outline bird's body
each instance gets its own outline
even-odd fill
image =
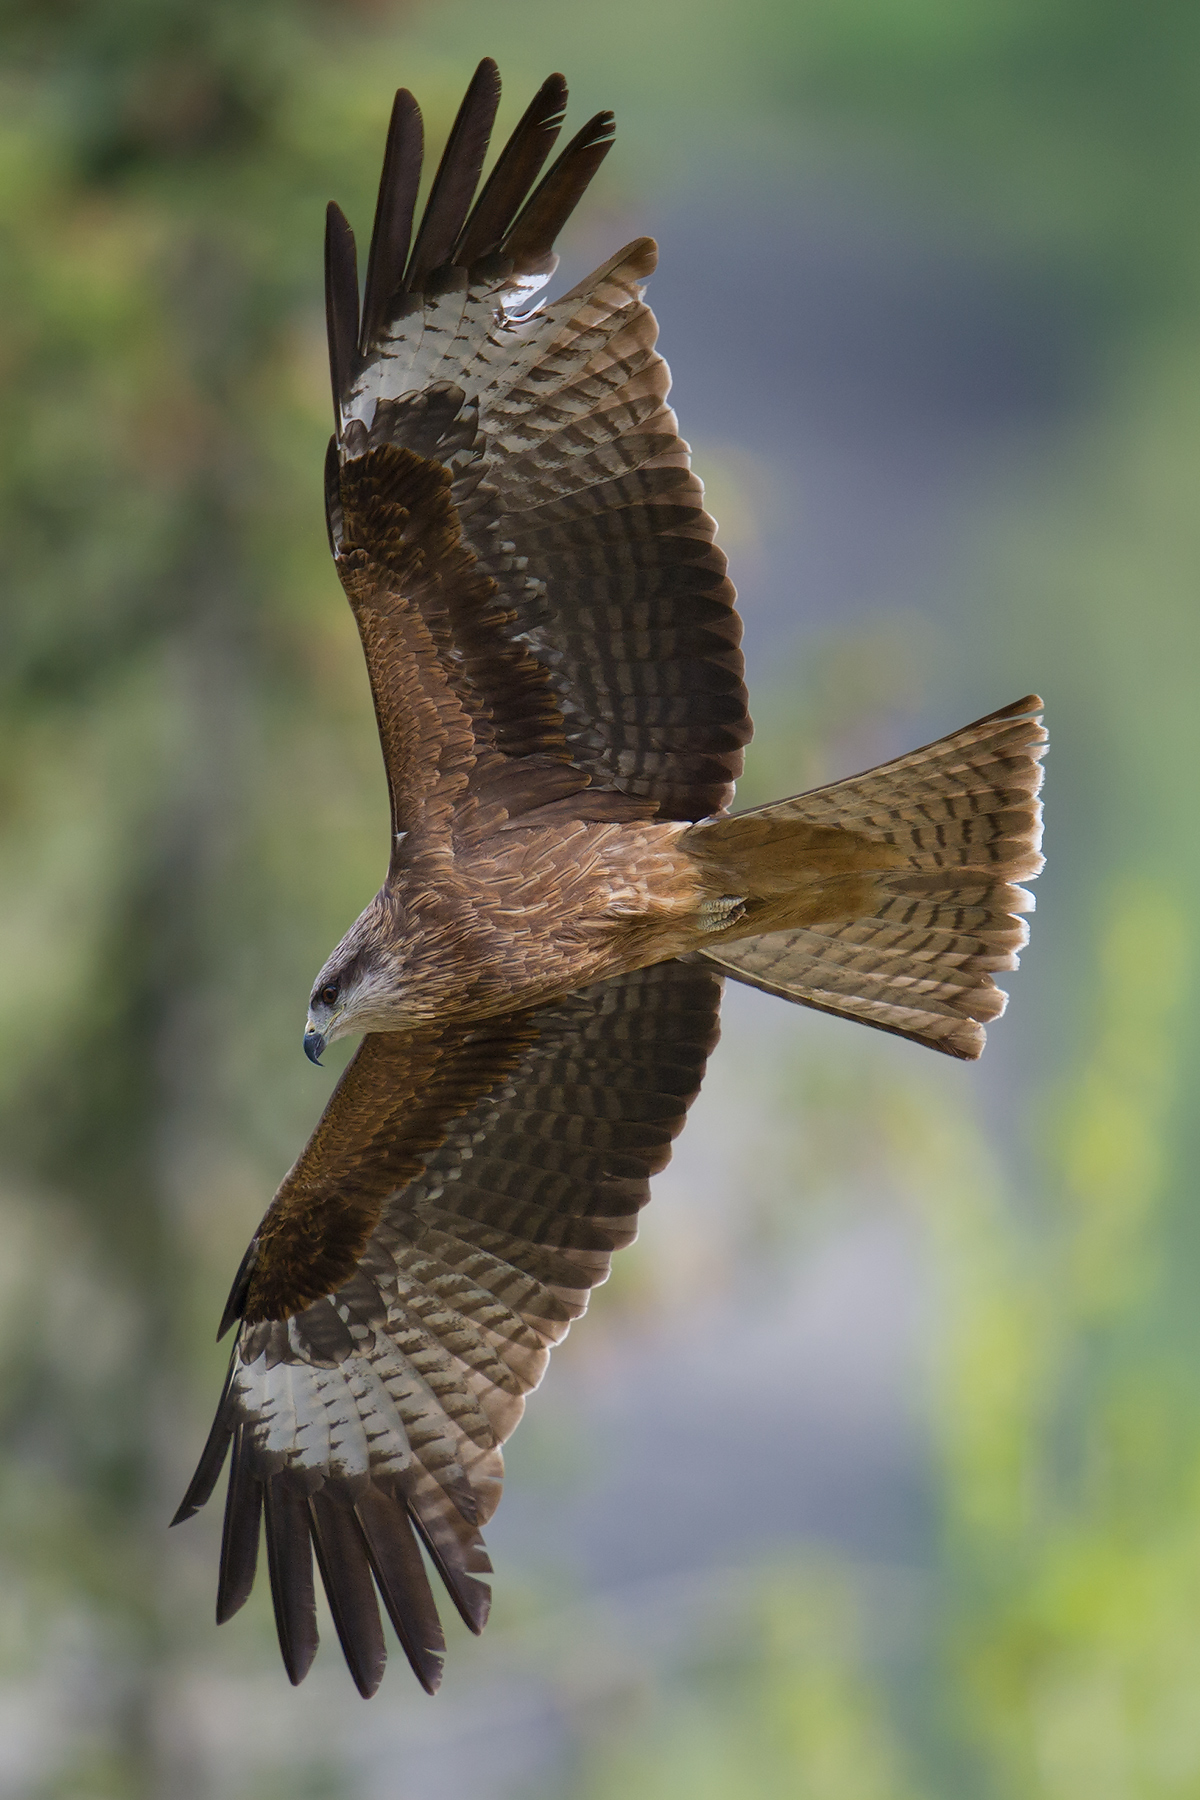
[[[361,306],[352,234],[331,208],[325,270],[335,419],[325,478],[330,545],[363,642],[389,783],[391,848],[385,885],[323,966],[312,991],[304,1048],[316,1059],[331,1037],[365,1033],[310,1141],[274,1197],[235,1280],[223,1326],[238,1325],[229,1378],[181,1518],[208,1499],[232,1447],[217,1612],[227,1618],[250,1593],[263,1519],[279,1635],[289,1675],[301,1679],[315,1651],[314,1551],[351,1671],[364,1694],[378,1686],[385,1655],[376,1591],[423,1685],[438,1685],[443,1642],[417,1537],[473,1630],[487,1615],[481,1528],[499,1500],[502,1446],[558,1342],[625,1243],[703,1078],[725,975],[970,1059],[1005,1003],[992,972],[1015,966],[1030,898],[1016,883],[1040,869],[1041,702],[1033,695],[882,768],[739,816],[728,813],[750,728],[734,592],[672,411],[641,284],[655,266],[654,244],[642,238],[545,309],[517,312],[554,269],[553,241],[612,141],[611,115],[593,118],[538,184],[566,102],[562,77],[546,81],[475,199],[500,87],[486,61],[469,87],[410,249],[422,150],[419,112],[408,94],[396,98]]]
[[[319,992],[369,961],[381,974],[361,997],[346,1030],[400,1030],[439,1022],[480,1020],[696,949],[705,932],[704,886],[699,867],[680,845],[686,827],[675,824],[608,824],[560,817],[544,823],[529,820],[470,833],[460,843],[428,845],[418,831],[398,849],[388,881],[319,974],[314,1011],[322,1015]]]

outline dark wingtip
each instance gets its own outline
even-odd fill
[[[467,267],[498,249],[528,195],[560,133],[568,98],[567,82],[559,72],[544,81],[502,151],[468,219],[454,254],[454,262]]]
[[[411,1655],[409,1661],[410,1667],[423,1691],[432,1698],[439,1692],[444,1676],[444,1657],[429,1656],[420,1666]]]
[[[537,268],[551,257],[555,241],[615,141],[615,115],[607,109],[593,116],[568,144],[530,198],[503,242],[503,253],[512,259],[516,270]]]
[[[204,1501],[197,1502],[190,1499],[190,1488],[169,1522],[168,1529],[171,1529],[195,1516],[201,1509]]]
[[[352,229],[337,204],[330,201],[326,214],[325,253],[325,286],[328,347],[336,429],[340,429],[340,407],[346,396],[352,376],[359,332],[359,298],[356,245]]]
[[[426,1571],[405,1503],[394,1494],[373,1487],[357,1503],[355,1515],[382,1600],[412,1669],[423,1690],[431,1695],[437,1692],[443,1677],[445,1642]]]
[[[422,290],[429,275],[449,260],[467,219],[485,159],[500,96],[499,70],[493,59],[485,57],[477,67],[458,112],[433,181],[404,278],[404,285],[414,293]]]
[[[219,1342],[242,1317],[249,1287],[258,1255],[258,1240],[257,1235],[250,1243],[236,1273],[219,1323],[216,1342]]]
[[[489,1618],[492,1597],[490,1586],[449,1562],[424,1521],[413,1508],[409,1507],[409,1515],[463,1622],[474,1636],[481,1635]],[[482,1540],[477,1540],[478,1546],[482,1550]]]
[[[352,1509],[334,1500],[323,1490],[310,1495],[308,1503],[313,1543],[322,1580],[343,1654],[358,1692],[365,1699],[371,1698],[380,1686],[386,1666],[387,1654],[366,1544]]]
[[[325,509],[328,541],[331,555],[337,559],[342,538],[344,523],[340,484],[340,467],[336,437],[331,437],[328,443],[324,471]]]
[[[262,1484],[265,1516],[269,1576],[280,1650],[290,1682],[297,1687],[311,1668],[319,1643],[313,1588],[312,1546],[306,1498],[300,1489],[277,1474]]]
[[[235,1427],[228,1416],[230,1394],[236,1360],[231,1357],[214,1419],[194,1473],[179,1507],[170,1522],[171,1528],[194,1516],[207,1502],[211,1496],[225,1462]]]
[[[390,119],[367,266],[359,341],[360,352],[366,355],[402,283],[412,235],[412,225],[424,154],[422,113],[413,95],[404,88],[396,94]]]
[[[254,1477],[247,1449],[247,1431],[244,1425],[239,1427],[234,1443],[223,1524],[215,1613],[217,1626],[226,1623],[245,1604],[253,1588],[256,1575],[263,1502],[263,1484]]]

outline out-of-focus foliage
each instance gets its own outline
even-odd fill
[[[578,1791],[585,1800],[726,1800],[729,1795],[763,1796],[763,1800],[789,1800],[799,1792],[812,1800],[909,1800],[915,1793],[902,1772],[903,1756],[869,1667],[869,1651],[852,1581],[837,1567],[782,1568],[757,1584],[749,1578],[744,1642],[697,1646],[685,1695],[657,1711],[650,1731],[640,1731],[636,1720],[622,1742],[601,1746]]]
[[[939,1528],[907,1613],[834,1556],[781,1558],[713,1632],[589,1712],[640,1642],[637,1624],[599,1661],[589,1613],[572,1614],[554,1571],[501,1577],[494,1638],[476,1650],[489,1704],[521,1715],[512,1669],[575,1721],[561,1792],[870,1800],[1185,1800],[1200,1788],[1200,1441],[1194,993],[1200,840],[1192,789],[1200,755],[1200,355],[1197,344],[1200,13],[1184,0],[959,5],[950,0],[612,0],[598,12],[537,0],[388,6],[181,0],[26,1],[5,10],[0,139],[0,502],[7,590],[0,625],[0,927],[10,1002],[0,1043],[1,1650],[12,1791],[89,1795],[371,1792],[372,1766],[351,1756],[362,1713],[335,1713],[315,1675],[302,1710],[285,1711],[265,1604],[217,1640],[209,1623],[215,1520],[164,1540],[220,1372],[209,1332],[249,1228],[320,1103],[297,1044],[308,977],[379,876],[385,805],[364,674],[324,547],[319,474],[327,418],[319,260],[320,208],[334,194],[365,223],[392,86],[418,87],[432,137],[441,134],[478,55],[498,55],[512,100],[552,65],[567,67],[582,108],[619,101],[626,161],[610,160],[592,218],[643,207],[639,162],[682,185],[701,140],[752,184],[789,157],[905,188],[1054,266],[1086,326],[1091,408],[983,511],[950,642],[894,619],[810,655],[806,679],[760,700],[747,800],[839,772],[842,735],[878,705],[936,712],[949,725],[983,665],[997,702],[1037,679],[1051,703],[1050,864],[1032,968],[1013,1014],[1006,1088],[987,1115],[958,1072],[827,1037],[805,1063],[747,1062],[737,1104],[771,1088],[760,1192],[677,1260],[653,1232],[596,1307],[595,1355],[690,1281],[716,1289],[731,1257],[759,1277],[789,1241],[791,1180],[817,1218],[873,1186],[919,1228],[934,1279],[926,1353]],[[729,463],[730,514],[752,510],[754,471]],[[472,1691],[435,1714],[470,1738]],[[871,1642],[874,1620],[907,1618],[902,1644]],[[395,1715],[412,1746],[436,1729],[413,1709]]]

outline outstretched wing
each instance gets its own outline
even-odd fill
[[[432,1692],[440,1680],[444,1642],[417,1539],[421,1539],[467,1625],[481,1630],[491,1595],[478,1576],[491,1568],[479,1532],[499,1501],[504,1443],[558,1343],[608,1272],[612,1252],[633,1240],[651,1174],[665,1166],[716,1040],[721,979],[701,966],[668,962],[468,1031],[368,1036],[346,1071],[315,1134],[268,1212],[230,1298],[241,1325],[216,1421],[177,1519],[189,1517],[210,1497],[232,1444],[218,1592],[219,1622],[242,1606],[253,1585],[262,1522],[281,1650],[293,1683],[305,1676],[317,1646],[312,1559],[314,1549],[345,1657],[361,1693],[376,1691],[386,1658],[375,1587],[421,1683]]]
[[[556,801],[579,816],[698,819],[728,803],[750,733],[734,592],[667,396],[670,372],[654,350],[657,328],[638,285],[655,268],[656,246],[642,238],[544,311],[511,315],[554,271],[554,240],[613,141],[612,114],[593,117],[531,191],[561,125],[567,89],[557,74],[541,87],[472,208],[500,90],[495,64],[485,60],[472,82],[447,145],[411,253],[409,241],[422,155],[420,112],[408,93],[396,96],[360,313],[353,235],[338,209],[330,208],[327,237],[327,303],[336,428],[326,471],[331,544],[363,638],[390,785],[395,833],[480,802],[514,816]]]

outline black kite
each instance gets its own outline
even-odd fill
[[[653,242],[637,240],[568,294],[537,311],[526,305],[555,269],[554,240],[613,141],[612,115],[597,114],[537,182],[563,120],[567,87],[557,74],[542,86],[475,199],[500,91],[495,64],[485,60],[470,85],[409,248],[422,156],[421,114],[405,91],[394,105],[361,306],[352,232],[335,206],[327,218],[327,307],[336,428],[325,472],[330,544],[366,653],[391,794],[391,859],[384,887],[317,976],[304,1043],[312,1056],[342,1033],[366,1033],[311,1139],[271,1204],[234,1284],[223,1326],[238,1325],[228,1382],[180,1519],[209,1499],[231,1446],[217,1619],[240,1608],[253,1583],[262,1520],[283,1661],[297,1683],[317,1649],[313,1550],[355,1683],[372,1694],[386,1661],[376,1588],[421,1683],[437,1687],[444,1647],[420,1543],[474,1631],[486,1620],[488,1561],[479,1531],[500,1498],[503,1445],[558,1343],[635,1227],[715,1046],[722,974],[970,1059],[1006,1002],[991,974],[1015,966],[1031,900],[1015,883],[1039,871],[1041,703],[1034,695],[881,769],[733,818],[727,812],[750,732],[734,591],[668,398],[669,377],[640,285],[656,266]]]

